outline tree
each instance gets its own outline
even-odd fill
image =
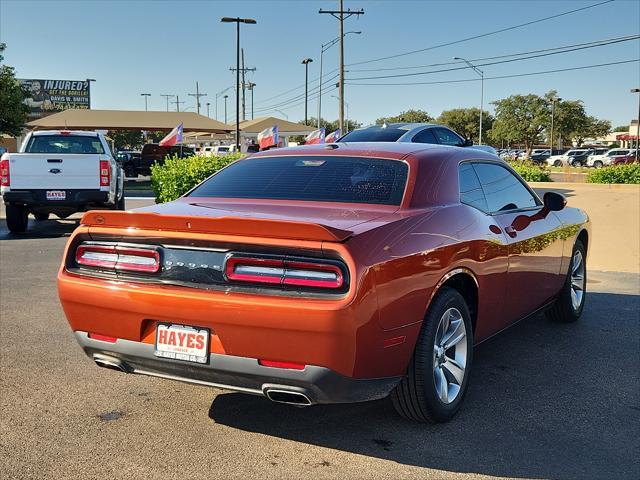
[[[480,108],[457,108],[442,112],[437,121],[442,124],[446,125],[467,139],[471,139],[477,144],[479,140],[479,124]],[[494,119],[492,115],[487,111],[483,111],[483,140],[489,139],[488,132],[491,130]]]
[[[23,102],[27,94],[15,77],[14,68],[6,65],[0,65],[0,133],[7,134],[13,136],[19,136],[27,119],[29,108]],[[6,47],[6,43],[0,43],[0,64],[4,59],[3,53]]]
[[[377,124],[405,122],[410,123],[429,123],[434,121],[434,118],[427,113],[426,111],[418,109],[410,109],[402,112],[398,115],[389,117],[382,117],[377,119],[375,123]]]
[[[616,126],[614,129],[613,127],[613,132],[628,132],[629,128],[627,125],[624,125],[620,126]]]
[[[143,141],[142,134],[140,130],[113,130],[108,132],[108,137],[112,139],[115,147],[117,150],[130,149],[138,149],[142,145]]]
[[[339,128],[339,120],[329,121],[323,118],[322,118],[320,120],[320,127],[325,129],[326,134],[331,133]],[[362,123],[351,119],[347,121],[345,119],[349,131],[362,127]],[[317,117],[310,117],[308,123],[309,126],[317,126]],[[304,125],[304,120],[297,122]]]
[[[541,134],[550,121],[550,108],[548,100],[532,93],[528,95],[515,95],[491,103],[496,106],[491,138],[495,140],[519,143],[523,144],[528,152],[540,139]]]
[[[611,123],[607,120],[598,119],[592,116],[586,116],[584,120],[580,123],[579,128],[572,132],[571,133],[571,139],[577,146],[581,146],[586,139],[596,139],[605,136],[611,131]]]

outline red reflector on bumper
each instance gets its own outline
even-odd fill
[[[301,370],[305,369],[305,365],[291,362],[272,361],[259,359],[258,362],[260,365],[268,367],[288,369]]]
[[[406,336],[399,336],[397,337],[389,338],[384,340],[383,343],[383,348],[386,348],[394,346],[399,345],[405,342],[406,338]]]
[[[118,340],[116,339],[118,338],[109,336],[93,333],[89,333],[88,335],[91,339],[105,342],[114,343]]]

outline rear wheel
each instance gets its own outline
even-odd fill
[[[28,212],[26,207],[17,205],[6,205],[6,222],[8,230],[13,233],[22,233],[26,231],[28,226]]]
[[[452,418],[459,409],[467,388],[473,350],[473,336],[468,306],[458,291],[448,287],[443,287],[432,302],[426,316],[406,375],[391,394],[394,407],[400,415],[408,419],[420,422],[443,422]]]
[[[575,168],[580,167],[582,166],[581,162],[577,160],[574,160],[571,164],[571,166]]]
[[[596,169],[599,169],[603,167],[603,162],[598,160],[599,161],[595,161],[593,165]]]
[[[586,296],[586,283],[587,279],[586,264],[586,253],[584,245],[580,240],[576,240],[573,250],[572,258],[566,280],[562,290],[558,298],[552,307],[548,312],[548,316],[555,321],[568,323],[577,321],[581,315],[583,309]]]
[[[559,160],[555,160],[554,162],[554,166],[557,167],[558,167],[562,166],[562,162]]]
[[[124,192],[119,200],[117,200],[115,208],[117,210],[125,210],[125,201]]]

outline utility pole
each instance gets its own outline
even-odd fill
[[[344,20],[354,15],[359,16],[365,13],[363,9],[352,11],[351,9],[343,10],[343,0],[339,0],[339,10],[326,10],[320,9],[319,14],[329,14],[339,20],[339,37],[340,57],[339,71],[340,75],[339,84],[339,127],[342,133],[344,131],[344,41],[343,24]]]
[[[148,111],[148,105],[147,100],[150,95],[151,97],[151,94],[149,93],[141,93],[140,95],[144,97],[145,103],[145,111]]]
[[[251,94],[251,118],[253,121],[254,117],[254,95],[253,90],[256,85],[256,83],[250,82],[248,82],[247,87],[250,90]]]
[[[186,103],[183,101],[179,101],[179,96],[177,95],[175,96],[176,100],[172,102],[170,102],[176,105],[176,112],[180,112],[180,107],[178,105]]]
[[[175,95],[167,94],[163,94],[160,96],[165,97],[166,101],[166,111],[169,112],[169,98],[171,98]]]
[[[239,71],[241,78],[240,82],[241,94],[241,110],[242,121],[246,120],[246,104],[245,99],[246,93],[245,88],[248,86],[245,82],[245,73],[249,71],[253,72],[257,71],[255,67],[249,68],[244,67],[244,51],[245,50],[241,49],[241,62],[240,66]],[[230,68],[230,71],[236,71],[236,68]]]
[[[199,92],[199,85],[197,81],[196,82],[196,93],[194,94],[187,94],[196,98],[196,108],[197,114],[200,114],[200,97],[207,96],[206,92],[202,94]]]

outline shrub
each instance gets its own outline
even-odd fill
[[[632,164],[627,164],[611,166],[589,172],[587,179],[587,183],[630,184],[640,184],[640,164]]]
[[[508,163],[526,182],[551,182],[550,172],[545,168],[534,163],[530,162],[513,161]]]
[[[240,154],[208,157],[202,156],[195,156],[184,158],[174,156],[166,159],[163,165],[155,164],[151,167],[151,187],[158,203],[162,203],[175,200],[200,183],[214,173],[240,157]]]

